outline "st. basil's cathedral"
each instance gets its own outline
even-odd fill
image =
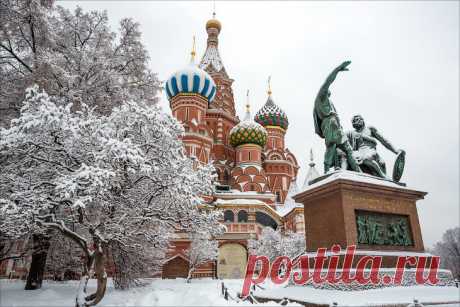
[[[294,202],[291,196],[297,193],[297,177],[299,166],[296,157],[285,145],[285,137],[289,124],[287,115],[275,102],[269,85],[265,105],[252,116],[248,99],[243,120],[240,120],[235,111],[235,101],[232,88],[233,80],[226,71],[218,49],[219,35],[222,29],[221,23],[215,17],[206,23],[207,41],[207,48],[198,65],[194,63],[195,52],[193,47],[191,63],[171,75],[165,85],[165,90],[173,116],[183,124],[185,132],[182,139],[187,155],[196,159],[202,163],[212,163],[217,171],[217,182],[214,195],[206,206],[223,211],[223,221],[228,231],[219,238],[219,254],[217,262],[201,266],[193,275],[197,277],[241,278],[245,272],[247,259],[247,244],[249,239],[257,239],[264,227],[271,227],[282,231],[304,233],[305,225],[303,205]],[[171,252],[163,266],[162,278],[186,277],[188,272],[188,262],[184,251],[191,245],[187,233],[178,233]],[[312,160],[305,183],[319,175]]]

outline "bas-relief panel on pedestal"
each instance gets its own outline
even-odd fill
[[[357,233],[357,241],[359,244],[378,245],[403,246],[413,246],[413,237],[411,231],[409,216],[405,215],[381,213],[362,210],[355,210]]]

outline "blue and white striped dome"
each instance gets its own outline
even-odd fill
[[[216,87],[215,83],[209,74],[205,71],[199,68],[192,64],[192,65],[178,71],[171,76],[165,84],[165,88],[168,100],[181,93],[195,93],[200,95],[206,98],[210,103],[214,98],[216,94]]]

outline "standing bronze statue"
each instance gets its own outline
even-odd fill
[[[336,78],[338,73],[344,71],[348,71],[347,67],[352,61],[345,61],[331,72],[324,83],[321,87],[316,97],[313,114],[315,127],[315,131],[320,137],[325,139],[326,149],[324,160],[324,172],[327,173],[331,167],[340,168],[337,164],[338,159],[337,150],[340,149],[344,154],[349,167],[354,171],[361,172],[361,170],[353,156],[352,149],[340,123],[339,117],[331,100],[329,99],[331,94],[329,88]]]
[[[347,169],[359,172],[364,172],[382,178],[399,182],[404,170],[405,160],[405,151],[397,149],[378,132],[376,128],[371,126],[367,127],[362,116],[356,114],[352,120],[352,124],[355,130],[349,132],[345,135],[334,105],[330,99],[331,94],[329,88],[336,78],[337,74],[343,71],[347,71],[351,61],[345,61],[331,72],[321,87],[316,98],[313,113],[315,127],[315,131],[320,137],[325,139],[326,149],[324,159],[324,172],[327,173],[333,167],[336,169]],[[378,142],[397,155],[393,170],[392,178],[390,179],[387,175],[385,163],[377,152],[376,147]]]

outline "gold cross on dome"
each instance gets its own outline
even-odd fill
[[[196,47],[195,34],[193,37],[193,41],[191,55],[191,62],[193,63],[195,59],[196,51]]]
[[[268,79],[268,92],[267,92],[269,96],[272,94],[271,85],[271,76],[269,76]]]
[[[249,88],[247,91],[247,95],[245,96],[247,96],[246,111],[248,113],[250,112],[250,108],[249,97]]]

